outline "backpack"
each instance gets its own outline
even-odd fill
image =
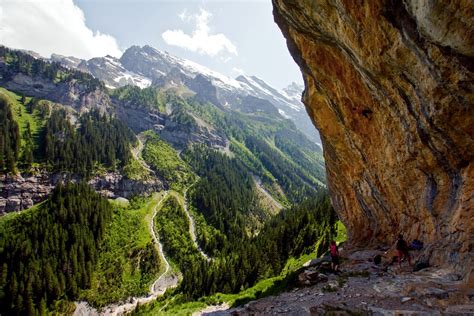
[[[420,241],[416,239],[411,243],[410,248],[416,250],[420,250],[422,249],[424,245],[423,242]]]
[[[405,241],[406,240],[400,239],[398,239],[396,245],[396,250],[403,251],[405,251],[407,249],[407,245]]]

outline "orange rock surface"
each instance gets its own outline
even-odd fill
[[[306,86],[303,99],[309,114],[322,136],[329,188],[335,209],[347,227],[351,243],[356,246],[394,243],[397,233],[403,233],[407,240],[420,239],[426,243],[425,255],[430,258],[431,264],[449,266],[467,273],[473,268],[474,210],[474,98],[473,90],[474,50],[474,6],[471,0],[438,1],[352,0],[273,0],[274,18],[286,38],[289,49],[302,71]]]

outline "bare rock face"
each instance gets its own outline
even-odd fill
[[[0,174],[0,216],[10,212],[17,212],[28,208],[48,198],[58,182],[64,182],[68,180],[75,182],[81,181],[81,177],[73,176],[71,177],[65,174],[54,174],[44,171],[39,171],[34,175],[10,175]],[[89,180],[88,184],[96,190],[103,197],[116,199],[120,197],[129,198],[135,195],[151,195],[153,192],[163,190],[164,186],[162,182],[157,179],[153,179],[142,181],[137,181],[129,179],[116,172],[110,172],[101,176],[96,176]]]
[[[474,46],[474,7],[470,0],[438,1],[415,1],[373,0],[369,1],[335,0],[273,0],[274,18],[286,38],[291,53],[303,72],[306,88],[302,98],[309,114],[322,136],[329,187],[333,204],[348,229],[351,243],[357,246],[393,243],[398,233],[403,233],[407,239],[417,238],[427,243],[426,255],[430,257],[431,264],[449,265],[465,272],[472,268],[474,229],[474,96],[473,92]]]

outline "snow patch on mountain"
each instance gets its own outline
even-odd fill
[[[279,114],[285,118],[287,119],[291,119],[291,117],[286,114],[283,110],[279,109],[278,110]]]
[[[142,47],[133,46],[126,50],[120,59],[109,56],[94,58],[87,61],[61,56],[55,59],[69,67],[73,67],[90,73],[102,81],[110,88],[115,88],[127,85],[133,85],[144,88],[154,85],[185,85],[192,90],[201,96],[206,101],[218,104],[225,108],[231,108],[235,106],[241,106],[241,102],[248,96],[259,98],[271,103],[282,117],[293,121],[299,129],[315,142],[320,141],[301,101],[303,86],[293,83],[286,88],[281,90],[274,88],[262,79],[256,76],[241,75],[234,79],[192,61],[174,56],[165,51],[161,51],[147,45]]]

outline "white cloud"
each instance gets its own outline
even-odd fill
[[[94,32],[86,26],[83,11],[73,3],[73,0],[32,0],[28,1],[16,0],[0,0],[0,44],[14,48],[32,50],[48,58],[53,53],[84,58],[88,58],[107,55],[120,56],[121,52],[114,37],[98,32]]]
[[[187,9],[185,9],[177,16],[184,22],[189,22],[191,21],[193,16],[189,14],[188,15]]]
[[[211,12],[201,9],[199,14],[193,15],[188,14],[186,10],[177,16],[184,22],[194,21],[196,25],[191,35],[187,34],[182,29],[174,30],[168,30],[161,34],[163,39],[168,45],[176,46],[213,57],[221,53],[226,52],[233,55],[238,55],[236,46],[222,33],[214,34],[210,34],[209,22],[212,16]]]

